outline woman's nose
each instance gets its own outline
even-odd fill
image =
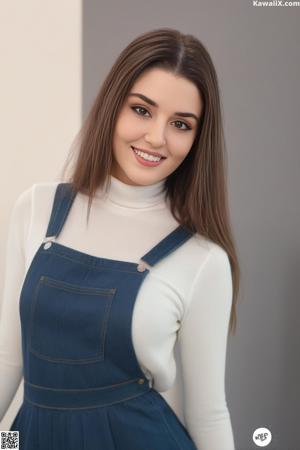
[[[166,144],[165,131],[165,126],[163,125],[157,125],[150,127],[152,128],[148,130],[145,136],[145,141],[154,147],[160,147]]]

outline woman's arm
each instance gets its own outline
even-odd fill
[[[232,282],[229,261],[227,254],[221,247],[214,245],[200,269],[194,282],[191,287],[188,305],[178,335],[178,343],[182,368],[183,390],[183,410],[186,427],[199,450],[234,450],[234,441],[230,417],[226,402],[225,385],[225,372],[227,337],[232,299]]]
[[[21,328],[19,312],[19,298],[25,272],[24,244],[28,234],[31,210],[31,200],[30,189],[20,195],[14,205],[10,218],[8,236],[6,246],[4,286],[1,305],[0,326],[0,421],[2,420],[15,394],[23,375],[22,349],[21,336]]]

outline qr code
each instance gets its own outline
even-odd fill
[[[4,449],[19,449],[19,431],[1,431],[1,450]]]

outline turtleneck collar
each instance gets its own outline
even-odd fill
[[[164,195],[165,197],[164,189],[165,179],[150,185],[143,186],[137,185],[130,185],[123,182],[111,175],[110,178],[111,181],[110,188],[107,194],[108,201],[109,201],[119,206],[130,208],[143,208],[152,207],[160,204],[164,202]],[[97,191],[95,197],[100,198],[103,196]]]

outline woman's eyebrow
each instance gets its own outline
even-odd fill
[[[144,95],[139,93],[131,93],[127,96],[135,96],[140,98],[149,104],[155,107],[157,107],[158,106],[156,102]],[[176,112],[173,114],[183,117],[191,117],[195,119],[198,123],[199,119],[195,114],[188,112]]]

